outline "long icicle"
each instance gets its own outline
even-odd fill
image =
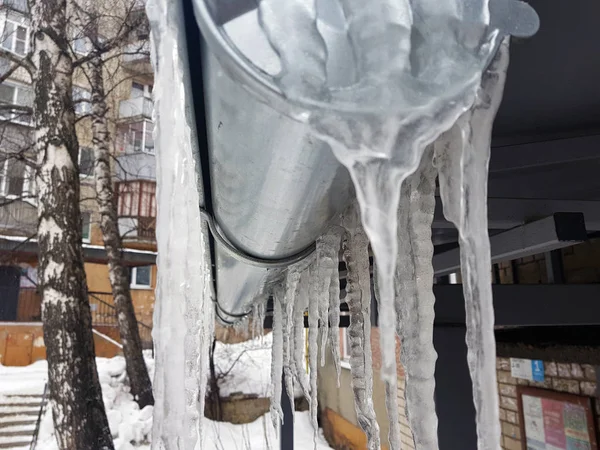
[[[308,307],[309,297],[308,288],[308,284],[305,279],[308,274],[304,273],[299,284],[296,301],[294,307],[294,328],[293,332],[294,336],[294,365],[296,378],[304,396],[310,404],[311,400],[309,382],[305,366],[304,352],[305,348],[305,334],[304,321],[305,313]]]
[[[435,184],[436,172],[432,163],[433,150],[430,146],[424,153],[419,168],[403,183],[399,213],[398,239],[399,245],[399,259],[396,269],[396,307],[398,318],[397,334],[401,337],[401,359],[406,375],[406,396],[408,415],[416,450],[438,449],[437,428],[434,397],[435,383],[434,375],[437,356],[433,344],[434,305],[433,280],[431,227],[435,206]]]
[[[342,240],[343,255],[347,270],[346,299],[350,313],[350,325],[347,331],[350,348],[352,386],[358,423],[367,436],[367,441],[368,450],[380,450],[380,430],[377,422],[373,404],[373,379],[372,366],[370,312],[371,297],[368,248],[369,242],[360,222],[356,206],[344,217],[344,225],[347,231]]]
[[[509,60],[509,40],[505,38],[489,68],[483,75],[480,89],[474,106],[458,120],[455,126],[436,143],[436,163],[440,176],[440,190],[445,216],[458,227],[466,313],[468,362],[473,384],[473,394],[476,412],[478,443],[478,449],[500,449],[500,429],[495,361],[494,317],[491,283],[491,255],[487,223],[487,179],[493,121],[501,102]]]
[[[314,444],[316,449],[316,441],[318,434],[318,428],[317,417],[318,411],[317,388],[318,352],[319,318],[319,302],[317,288],[317,283],[318,275],[316,263],[309,267],[309,297],[308,320],[309,324],[308,337],[309,368],[310,386],[310,411],[311,421],[314,431]]]
[[[398,378],[397,377],[392,377],[384,381],[385,387],[385,402],[388,415],[389,428],[388,439],[390,450],[400,450],[402,446],[401,438],[398,403]],[[373,268],[373,276],[374,288],[373,290],[379,306],[379,297],[377,269],[377,265],[374,261]]]
[[[293,333],[294,325],[294,305],[296,301],[298,286],[300,279],[300,273],[294,267],[290,267],[287,274],[286,283],[285,301],[282,307],[282,316],[283,322],[282,326],[283,332],[283,366],[285,385],[289,399],[294,399],[294,379],[296,375],[295,365],[294,350],[295,342]],[[292,400],[291,405],[293,411],[294,405]]]
[[[320,344],[321,352],[321,366],[325,365],[327,345],[329,333],[330,307],[337,308],[338,312],[337,326],[339,327],[339,273],[338,269],[342,230],[341,227],[331,227],[325,234],[318,238],[316,243],[317,277],[316,283],[318,283],[320,331],[321,340]],[[331,284],[336,282],[338,286],[337,295],[337,302],[331,300],[331,295],[335,295],[335,290],[331,292]]]
[[[275,286],[273,294],[273,325],[272,336],[273,340],[272,349],[271,380],[272,387],[271,391],[270,408],[271,418],[273,422],[273,426],[277,430],[283,419],[283,413],[281,405],[282,387],[283,353],[282,305],[284,293],[282,286]]]
[[[328,324],[329,344],[332,354],[333,363],[336,370],[338,388],[340,385],[341,366],[340,361],[340,337],[339,333],[340,313],[340,291],[339,268],[339,258],[341,246],[341,240],[345,230],[341,227],[332,227],[327,234],[331,240],[330,244],[335,251],[331,255],[334,263],[329,287],[329,317]]]

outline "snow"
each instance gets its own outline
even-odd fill
[[[215,349],[215,364],[217,373],[229,372],[220,386],[221,397],[227,397],[235,393],[250,394],[255,394],[261,397],[269,397],[271,385],[271,348],[273,340],[272,332],[268,334],[245,342],[234,344],[225,344],[218,342]],[[233,365],[234,370],[229,371]]]
[[[109,359],[97,357],[97,365],[109,426],[115,442],[115,450],[150,450],[151,440],[153,406],[148,406],[140,410],[129,391],[126,380],[125,361],[122,356]],[[228,377],[224,377],[221,387],[222,394],[227,395],[238,392],[263,396],[268,393],[270,382],[271,334],[240,344],[218,344],[215,353],[215,363],[218,368],[230,369],[235,361]],[[202,450],[228,450],[233,449],[272,450],[279,447],[279,441],[270,416],[266,414],[252,423],[239,425],[203,419]],[[6,395],[41,395],[47,379],[47,361],[40,361],[25,367],[7,367],[0,365],[0,400]],[[294,440],[297,450],[314,450],[313,431],[308,412],[295,412]],[[51,411],[48,406],[42,419],[37,450],[58,450],[54,435]],[[330,449],[320,432],[315,443],[317,450]],[[154,360],[146,354],[146,362],[151,375],[154,371]],[[22,401],[32,403],[37,412],[40,397]],[[32,431],[31,426],[16,426],[10,429]]]

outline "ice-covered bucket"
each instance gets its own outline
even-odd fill
[[[315,137],[306,121],[306,108],[281,90],[277,82],[282,67],[280,59],[262,28],[256,0],[194,0],[196,17],[204,39],[203,67],[207,107],[210,183],[215,226],[229,243],[216,242],[217,292],[220,319],[231,321],[245,313],[268,281],[277,277],[286,260],[293,260],[308,254],[316,239],[335,216],[345,208],[353,193],[348,172],[336,159],[325,141]],[[346,113],[354,108],[377,114],[393,113],[397,116],[433,108],[435,103],[452,103],[465,84],[478,82],[473,78],[491,58],[502,34],[529,35],[537,29],[537,17],[521,13],[528,10],[525,3],[506,0],[483,0],[444,1],[423,0],[406,4],[405,9],[415,16],[415,26],[407,28],[412,47],[407,58],[411,67],[394,79],[399,82],[387,95],[378,89],[373,96],[368,90],[363,104],[352,105],[358,97],[347,96],[359,83],[365,67],[351,44],[353,37],[348,27],[342,4],[353,3],[346,0],[316,0],[317,26],[326,59],[326,88],[334,92],[333,106],[318,98],[306,98],[306,103],[326,111],[330,106]],[[270,270],[260,260],[272,261]]]

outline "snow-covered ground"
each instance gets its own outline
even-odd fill
[[[126,384],[125,361],[121,356],[110,359],[97,358],[98,370],[110,427],[115,441],[116,450],[150,450],[152,420],[152,407],[147,407],[141,410],[133,399]],[[215,354],[215,362],[219,372],[228,372],[221,385],[221,394],[225,396],[237,392],[262,396],[268,395],[270,382],[271,339],[269,335],[246,343],[230,345],[218,344]],[[279,441],[272,426],[271,419],[268,414],[251,423],[244,425],[216,422],[206,419],[204,428],[206,432],[203,441],[202,450],[274,450],[279,448]],[[4,395],[24,394],[33,395],[42,393],[47,379],[47,365],[44,360],[26,367],[5,367],[0,365],[0,400]],[[313,429],[310,423],[308,412],[300,412],[295,414],[295,448],[301,450],[314,450]],[[51,412],[47,410],[42,420],[37,450],[58,450],[54,437]],[[316,449],[321,450],[330,449],[320,433]],[[147,361],[151,376],[154,368],[154,360],[148,356]]]

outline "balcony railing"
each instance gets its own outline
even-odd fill
[[[151,118],[153,109],[153,102],[151,99],[144,97],[139,97],[137,98],[129,99],[120,101],[119,108],[119,118],[132,118],[141,116],[145,118]]]
[[[99,292],[89,292],[88,295],[92,316],[92,325],[95,326],[118,327],[118,319],[116,310],[113,304],[113,299],[112,294]],[[152,338],[152,328],[149,326],[138,320],[138,328],[143,349],[153,349]]]
[[[113,303],[113,298],[111,293],[94,292],[89,292],[88,297],[90,305],[92,320],[92,326],[99,326],[118,327],[118,322],[117,313]],[[34,322],[41,322],[41,296],[36,288],[20,288],[16,313],[16,319],[13,321],[19,323]],[[146,349],[152,349],[152,330],[150,326],[138,320],[138,327],[143,348]],[[0,290],[0,295],[10,295],[10,293]]]
[[[127,64],[148,63],[150,62],[150,48],[149,41],[145,40],[146,41],[138,41],[127,45],[123,52],[123,62]]]
[[[29,11],[28,4],[27,0],[0,0],[0,6],[5,7],[24,13],[28,13]]]
[[[121,236],[125,239],[134,239],[138,238],[155,240],[156,224],[156,218],[150,217],[119,217],[118,223]]]

